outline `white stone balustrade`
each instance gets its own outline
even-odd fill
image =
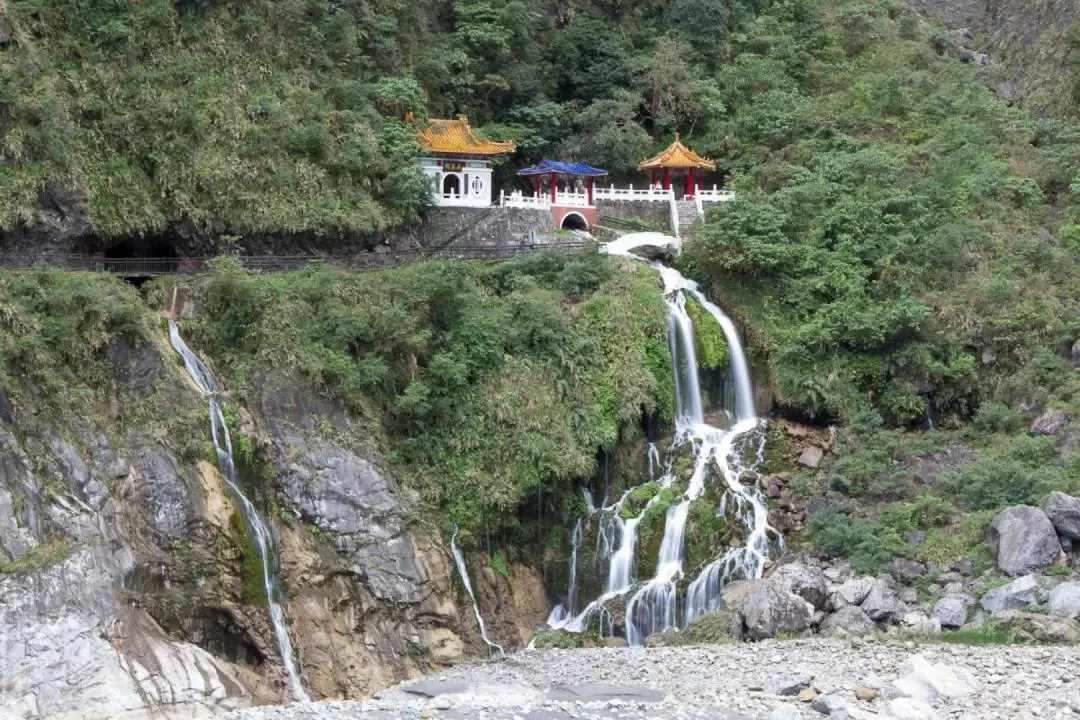
[[[718,189],[715,184],[711,189],[707,189],[703,188],[696,191],[695,198],[700,198],[701,202],[723,202],[730,201],[735,199],[735,193],[732,191]]]
[[[624,201],[636,200],[659,201],[668,201],[673,191],[654,187],[636,188],[632,184],[626,188],[620,188],[613,185],[607,187],[595,186],[593,192],[595,200]]]

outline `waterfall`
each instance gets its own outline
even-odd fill
[[[208,398],[210,421],[213,442],[221,471],[225,481],[241,508],[260,555],[263,585],[271,620],[280,654],[291,684],[294,699],[305,702],[310,700],[304,689],[295,665],[283,611],[275,596],[278,586],[272,536],[267,526],[251,501],[245,496],[237,481],[230,437],[223,413],[223,406],[219,387],[209,370],[194,352],[184,342],[174,321],[169,318],[168,323],[169,339],[172,346],[182,359],[186,370],[195,383]]]
[[[577,574],[578,552],[582,537],[582,518],[578,518],[571,534],[571,555],[569,565],[569,578],[565,604],[557,604],[553,609],[547,621],[548,625],[557,625],[576,614],[577,606]]]
[[[630,645],[642,645],[648,635],[681,627],[703,612],[717,608],[723,584],[737,577],[760,578],[773,545],[783,545],[778,533],[769,526],[765,501],[759,489],[739,482],[747,468],[741,456],[748,442],[759,443],[752,467],[762,460],[763,438],[755,411],[748,366],[736,327],[729,317],[702,293],[697,284],[674,269],[655,262],[647,262],[662,276],[669,313],[669,345],[672,356],[676,422],[675,447],[689,443],[694,456],[693,472],[683,495],[668,508],[654,576],[640,584],[633,575],[638,524],[647,509],[660,498],[658,492],[637,516],[624,519],[621,510],[630,490],[614,505],[599,509],[601,537],[608,546],[610,529],[619,531],[619,547],[610,554],[608,580],[603,594],[574,616],[567,611],[551,626],[577,632],[585,630],[591,617],[605,615],[607,601],[633,591],[626,605],[626,633]],[[716,512],[721,516],[728,510],[745,530],[745,545],[731,549],[705,567],[687,588],[684,612],[679,612],[679,583],[685,579],[684,560],[686,526],[692,503],[703,495],[714,469],[723,477],[726,488]],[[686,309],[687,294],[699,302],[721,327],[729,348],[735,424],[725,429],[708,424],[704,417],[692,321]],[[639,233],[625,236],[603,247],[607,253],[645,262],[630,251],[644,245],[679,248],[679,240],[657,233]],[[660,464],[659,453],[650,445],[649,481]],[[662,489],[671,486],[676,479],[669,463],[659,482]]]
[[[453,529],[450,542],[452,555],[457,569],[472,603],[474,613],[482,639],[490,650],[497,650],[501,654],[505,654],[503,647],[490,640],[475,596],[462,553],[456,543],[459,529],[456,524]]]

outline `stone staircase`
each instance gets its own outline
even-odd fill
[[[678,233],[680,238],[684,240],[688,239],[692,232],[693,223],[698,219],[698,211],[696,203],[692,200],[682,200],[676,201],[675,206],[678,225]]]

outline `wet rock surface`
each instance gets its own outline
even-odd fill
[[[825,717],[870,718],[933,717],[961,720],[1001,720],[1022,717],[1064,718],[1080,710],[1080,659],[1068,648],[925,645],[913,650],[910,642],[816,639],[677,648],[525,651],[499,659],[459,666],[433,677],[385,691],[371,701],[254,708],[226,715],[231,720],[336,720],[340,718],[456,720],[462,718],[561,720],[565,718],[640,720],[658,718],[697,720],[800,720]]]

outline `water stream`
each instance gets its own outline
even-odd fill
[[[455,524],[451,537],[450,545],[455,564],[467,592],[472,602],[474,613],[482,639],[491,651],[497,650],[501,654],[505,654],[503,647],[489,639],[486,629],[473,589],[466,567],[463,555],[456,543],[459,529]]]
[[[310,700],[304,689],[294,661],[290,640],[287,630],[283,611],[276,599],[278,585],[272,535],[258,511],[241,489],[237,481],[230,436],[223,412],[223,401],[220,389],[210,371],[195,353],[189,348],[180,335],[176,322],[168,319],[168,332],[171,345],[180,356],[189,375],[202,392],[207,396],[212,437],[221,471],[225,481],[244,514],[250,532],[260,555],[263,586],[278,648],[290,682],[294,699],[305,702]]]
[[[742,485],[741,476],[760,461],[763,448],[762,422],[756,417],[747,361],[734,322],[702,293],[697,284],[672,268],[636,257],[631,250],[647,245],[680,249],[679,240],[657,233],[630,234],[604,246],[607,253],[646,262],[661,274],[664,284],[663,294],[669,309],[669,343],[673,364],[676,427],[673,449],[689,444],[693,455],[693,472],[682,495],[666,511],[663,534],[653,577],[643,581],[634,576],[638,526],[646,510],[661,497],[658,492],[635,517],[623,518],[622,508],[632,489],[611,505],[594,509],[590,499],[590,514],[600,514],[598,548],[610,548],[608,574],[604,592],[576,615],[566,610],[548,620],[551,627],[583,632],[594,617],[604,615],[607,602],[626,595],[626,634],[630,645],[642,645],[648,635],[686,626],[695,616],[718,607],[722,585],[735,578],[760,578],[770,553],[783,545],[779,534],[769,526],[765,501],[756,485]],[[727,489],[716,514],[731,514],[744,530],[744,545],[731,549],[702,569],[697,578],[688,584],[681,611],[679,585],[685,578],[685,532],[691,504],[705,493],[707,482],[717,474],[722,477]],[[685,307],[689,294],[719,323],[727,341],[731,361],[730,376],[734,389],[733,425],[721,428],[708,423],[704,415],[692,321]],[[657,481],[662,490],[677,482],[669,460],[658,481],[652,475],[661,465],[658,451],[651,445],[649,481]],[[744,460],[748,442],[758,444],[749,462]]]

